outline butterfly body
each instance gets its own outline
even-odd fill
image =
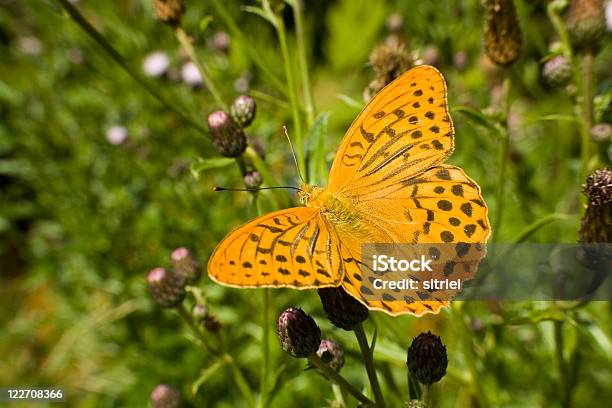
[[[235,229],[215,249],[208,263],[208,275],[218,283],[238,287],[287,287],[301,289],[342,286],[345,291],[371,309],[380,310],[392,315],[434,313],[448,305],[451,294],[439,292],[376,292],[366,275],[361,257],[363,244],[374,243],[429,245],[426,249],[438,253],[435,274],[453,279],[469,280],[474,276],[479,261],[485,254],[485,247],[490,231],[487,209],[479,188],[460,168],[442,163],[454,149],[454,128],[448,112],[445,81],[435,67],[419,66],[405,73],[379,92],[367,105],[348,130],[338,150],[331,169],[327,188],[306,184],[301,186],[299,196],[302,206],[276,211],[257,218]]]
[[[361,225],[360,220],[360,216],[351,199],[348,198],[339,193],[331,191],[322,187],[305,184],[300,189],[305,192],[300,194],[301,198],[300,201],[306,206],[317,210],[337,228],[347,232],[358,232]]]

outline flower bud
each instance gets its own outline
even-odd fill
[[[231,115],[234,120],[244,128],[250,125],[255,117],[256,111],[256,103],[254,99],[250,96],[246,95],[241,95],[235,99],[230,109]]]
[[[548,84],[554,87],[561,87],[567,84],[571,80],[573,73],[573,67],[570,59],[564,56],[559,55],[550,59],[543,65],[542,74]]]
[[[483,3],[486,9],[486,18],[484,34],[484,44],[486,53],[492,61],[499,65],[511,65],[519,56],[522,43],[522,38],[515,8],[512,0],[484,0]]]
[[[603,0],[571,0],[567,14],[566,25],[572,44],[576,50],[580,51],[591,50],[597,48],[598,43],[605,33],[606,25]]]
[[[209,134],[215,147],[220,154],[226,157],[238,157],[246,150],[246,137],[241,127],[233,120],[229,114],[224,111],[220,110],[212,113],[208,116],[208,122]]]
[[[407,405],[407,408],[426,408],[423,402],[419,400],[413,399],[414,400],[410,400]]]
[[[337,343],[331,340],[326,339],[322,339],[320,343],[319,347],[316,353],[321,359],[324,363],[328,364],[331,369],[337,372],[341,369],[344,364],[344,352],[341,346]]]
[[[413,341],[408,350],[407,357],[407,364],[410,374],[421,383],[425,385],[430,385],[440,380],[445,374],[448,363],[446,349],[440,338],[428,332],[419,334]]]
[[[329,320],[336,326],[345,330],[352,330],[358,324],[364,321],[368,318],[368,309],[350,295],[341,287],[319,288],[318,293],[325,312]]]
[[[592,127],[590,132],[593,139],[597,142],[601,142],[609,140],[612,138],[612,125],[608,123],[599,123]]]
[[[197,88],[202,85],[203,81],[201,74],[198,67],[192,61],[188,61],[182,66],[180,76],[184,83],[193,88]]]
[[[369,61],[376,74],[376,78],[372,81],[364,91],[364,99],[369,100],[385,86],[391,82],[413,65],[414,61],[413,56],[407,52],[404,44],[400,41],[393,40],[379,45],[374,48],[369,58]]]
[[[156,268],[149,272],[147,279],[150,293],[154,300],[162,307],[175,307],[181,303],[185,297],[185,292],[183,279],[174,274],[174,273],[163,268]]]
[[[214,316],[209,315],[204,318],[204,328],[208,331],[213,333],[217,333],[221,328],[221,324],[219,320]]]
[[[205,305],[198,303],[196,304],[195,304],[192,310],[192,315],[193,319],[197,322],[202,322],[208,315],[208,309]]]
[[[170,64],[170,60],[168,56],[165,52],[160,51],[156,51],[151,53],[146,56],[143,62],[142,67],[144,74],[149,77],[155,78],[159,78],[165,75],[168,71]]]
[[[259,172],[255,170],[256,171],[249,171],[245,174],[244,179],[244,183],[247,189],[257,189],[262,183],[262,178]]]
[[[173,27],[179,25],[181,21],[183,15],[185,11],[185,6],[183,0],[153,0],[153,5],[157,19]]]
[[[179,247],[172,252],[171,257],[174,269],[174,273],[181,278],[187,284],[193,284],[200,278],[201,272],[201,265],[193,255],[190,250],[184,247]]]
[[[298,308],[288,308],[279,316],[278,323],[278,334],[282,349],[294,357],[307,357],[317,351],[321,341],[320,334],[320,330],[313,318]]]
[[[150,395],[150,400],[152,408],[178,408],[182,406],[182,399],[180,393],[174,388],[166,384],[158,384],[153,390]]]
[[[586,182],[583,186],[583,192],[588,198],[587,208],[581,222],[581,228],[579,234],[581,243],[607,243],[612,242],[612,169],[607,168],[597,170],[586,178]]]
[[[213,36],[209,43],[210,47],[215,50],[227,54],[228,54],[231,41],[229,34],[223,31],[217,31]]]

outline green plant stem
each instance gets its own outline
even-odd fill
[[[496,209],[493,226],[493,241],[497,241],[499,238],[500,229],[503,215],[505,194],[506,176],[509,149],[510,145],[510,138],[508,124],[508,117],[510,109],[510,102],[511,82],[510,73],[506,70],[506,77],[503,85],[505,98],[504,105],[504,109],[501,133],[502,135],[502,140],[499,152],[499,168],[496,196]]]
[[[306,123],[308,128],[313,126],[315,115],[315,111],[311,89],[306,52],[303,17],[303,4],[302,0],[288,0],[288,2],[292,7],[295,24],[296,37],[298,56],[298,60],[302,82],[303,94],[306,116]]]
[[[557,6],[554,2],[550,2],[547,7],[547,12],[548,16],[556,31],[560,38],[564,48],[564,52],[566,55],[571,57],[572,53],[572,49],[570,39],[566,29],[565,24],[560,14]]]
[[[472,390],[480,407],[486,407],[490,406],[487,400],[476,365],[477,358],[473,350],[471,331],[467,324],[465,315],[463,311],[464,302],[451,302],[451,309],[455,316],[455,320],[457,327],[457,332],[460,335],[463,352],[468,369],[470,373],[470,381]]]
[[[347,381],[335,371],[326,364],[315,354],[312,355],[307,358],[311,364],[316,367],[331,381],[338,385],[343,389],[355,397],[359,401],[365,404],[369,405],[373,405],[375,403],[369,399]]]
[[[263,358],[261,370],[260,395],[260,407],[267,407],[268,376],[270,364],[270,353],[269,344],[270,320],[271,298],[271,290],[268,288],[263,288],[263,325],[262,348],[262,354]]]
[[[284,22],[277,16],[275,16],[275,22],[274,26],[276,30],[283,59],[289,97],[295,133],[295,141],[298,164],[301,174],[307,177],[303,147],[301,123],[299,111],[297,91],[295,83],[293,69],[287,43]]]
[[[559,393],[561,406],[564,408],[569,408],[570,404],[570,399],[567,368],[563,354],[564,347],[563,326],[563,322],[559,321],[553,321],[554,328],[555,348],[555,353],[560,376]]]
[[[187,124],[205,135],[208,134],[207,130],[197,122],[188,117],[184,112],[177,108],[176,104],[166,100],[164,96],[160,93],[146,80],[126,62],[125,58],[96,30],[74,5],[67,0],[56,0],[60,5],[76,23],[80,26],[82,30],[98,43],[106,53],[146,91],[156,99],[167,109],[171,111],[181,118]]]
[[[264,59],[260,56],[250,42],[245,39],[245,37],[235,21],[232,17],[226,10],[224,5],[218,0],[210,0],[213,6],[232,34],[239,42],[243,44],[245,49],[249,55],[251,59],[262,71],[270,80],[277,90],[284,94],[286,94],[285,86],[264,63]]]
[[[183,49],[187,54],[190,59],[197,67],[202,78],[203,83],[212,95],[219,107],[227,111],[229,109],[221,97],[219,92],[210,77],[210,73],[206,65],[201,63],[199,59],[188,35],[181,27],[176,27],[174,31],[177,38]]]
[[[431,385],[426,385],[422,388],[424,388],[422,397],[425,408],[431,408],[432,404],[431,403]]]
[[[345,403],[341,388],[338,384],[334,383],[332,383],[332,390],[334,394],[335,399],[335,403],[334,407],[342,408],[346,408],[346,403]]]
[[[582,112],[583,116],[582,121],[581,144],[581,181],[585,179],[588,174],[589,168],[589,163],[591,155],[591,144],[590,131],[592,127],[593,113],[592,81],[593,79],[593,54],[589,49],[583,57],[583,107]]]
[[[176,309],[181,318],[185,321],[192,331],[200,341],[206,351],[210,353],[213,356],[218,356],[229,366],[236,384],[248,405],[250,407],[255,407],[254,399],[250,388],[240,369],[236,364],[232,357],[228,353],[219,351],[214,347],[210,345],[206,336],[194,321],[191,315],[185,308],[184,304],[180,304]]]
[[[366,370],[375,399],[377,407],[384,408],[385,404],[384,400],[377,376],[373,356],[373,351],[368,344],[365,332],[362,323],[358,323],[353,329],[354,332],[360,347]]]

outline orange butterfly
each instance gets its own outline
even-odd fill
[[[319,186],[303,185],[299,194],[303,206],[281,210],[259,217],[232,231],[215,249],[208,264],[208,275],[217,282],[234,287],[288,287],[301,289],[340,286],[370,309],[381,310],[393,315],[407,313],[418,315],[429,312],[436,313],[450,302],[431,295],[415,293],[408,296],[389,291],[375,301],[363,295],[372,289],[361,268],[360,258],[362,243],[452,243],[457,245],[456,254],[445,254],[445,277],[452,272],[466,279],[473,277],[478,263],[484,255],[484,247],[490,231],[487,209],[478,186],[458,167],[441,164],[453,151],[454,128],[448,112],[446,84],[440,72],[432,66],[419,66],[408,71],[381,90],[367,105],[350,127],[339,148],[332,166],[327,189]]]

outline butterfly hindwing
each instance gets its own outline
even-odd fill
[[[431,277],[441,279],[460,279],[464,282],[474,277],[478,264],[485,254],[485,245],[490,232],[487,210],[478,187],[460,168],[447,165],[438,165],[411,179],[411,183],[402,183],[383,192],[375,191],[360,198],[356,205],[359,212],[368,225],[373,225],[368,242],[375,243],[418,244],[411,246],[397,246],[398,249],[414,247],[417,252],[399,257],[405,259],[414,259],[422,253],[436,254],[432,267]],[[346,262],[347,255],[343,252],[349,252],[352,258],[361,259],[361,242],[356,242],[339,231],[346,271],[342,285],[347,292],[371,309],[384,311],[393,315],[407,313],[418,315],[428,312],[435,313],[448,304],[457,291],[434,291],[404,290],[400,292],[375,290],[369,278],[375,275],[361,262]],[[397,280],[407,277],[398,273],[395,277],[392,273],[384,279]]]
[[[339,148],[330,173],[329,190],[341,192],[346,196],[357,197],[372,190],[396,183],[408,176],[414,176],[441,162],[452,153],[454,128],[447,109],[447,94],[445,81],[438,70],[430,66],[419,66],[406,72],[380,91],[364,109],[350,127]]]
[[[343,270],[337,244],[338,238],[333,227],[322,217],[319,211],[304,206],[277,211],[257,218],[231,232],[216,248],[210,259],[208,266],[209,276],[214,280],[225,285],[241,287],[280,287],[307,288],[337,285],[341,281]]]

